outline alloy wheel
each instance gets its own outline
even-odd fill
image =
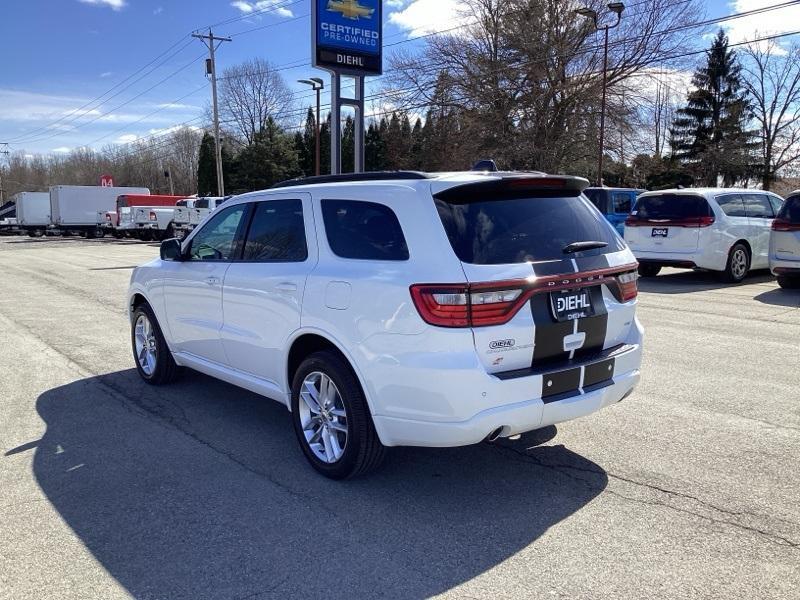
[[[325,463],[330,464],[337,462],[343,455],[346,447],[349,433],[347,414],[340,392],[331,378],[322,372],[316,371],[307,375],[303,381],[300,392],[299,417],[306,443],[318,459]]]
[[[744,278],[747,270],[747,255],[744,249],[738,247],[734,252],[731,261],[731,271],[737,280]]]
[[[157,363],[157,343],[153,326],[148,317],[144,314],[140,314],[135,322],[134,331],[136,358],[143,372],[149,377],[154,373]]]

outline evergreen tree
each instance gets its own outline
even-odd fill
[[[329,113],[326,119],[322,124],[321,129],[321,174],[324,175],[330,174],[331,158],[331,114]]]
[[[270,116],[263,127],[255,136],[252,143],[243,149],[237,158],[239,179],[238,183],[244,189],[252,191],[266,189],[276,183],[300,176],[301,172],[298,157],[293,138],[285,133]]]
[[[411,149],[410,154],[410,159],[408,168],[415,170],[423,170],[423,146],[424,142],[423,137],[423,128],[421,118],[418,117],[415,123],[414,127],[411,131],[411,140],[410,145]]]
[[[215,158],[215,145],[213,136],[206,132],[203,136],[199,151],[197,180],[197,188],[198,194],[202,196],[211,195],[215,195],[217,191],[217,186]]]
[[[313,109],[309,108],[306,116],[305,125],[303,132],[296,135],[296,145],[298,152],[299,164],[301,169],[305,176],[311,176],[316,174],[316,118]]]
[[[742,87],[739,62],[734,51],[729,49],[727,36],[720,30],[707,54],[707,62],[695,72],[692,83],[695,89],[689,93],[687,105],[679,110],[672,129],[674,153],[673,157],[690,170],[698,184],[716,188],[721,177],[723,186],[731,186],[750,175],[752,170],[753,134],[745,128],[751,108]]]
[[[381,171],[386,170],[386,148],[384,139],[382,137],[379,122],[372,120],[369,125],[365,135],[365,167],[366,171]]]
[[[355,125],[354,118],[349,115],[345,118],[345,123],[342,132],[341,144],[342,152],[342,173],[350,173],[354,172],[355,166]]]

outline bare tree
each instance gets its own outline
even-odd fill
[[[220,120],[230,127],[241,140],[248,144],[252,143],[256,135],[262,128],[271,115],[278,123],[285,121],[280,116],[292,105],[292,94],[282,77],[270,62],[260,58],[256,58],[226,69],[220,79]]]
[[[771,189],[779,173],[800,160],[800,47],[794,45],[787,52],[773,41],[749,44],[743,51],[743,84],[751,97],[754,121],[758,124],[761,153],[760,171],[764,190]]]
[[[542,169],[555,172],[583,166],[590,171],[597,148],[603,53],[602,38],[589,21],[574,14],[575,3],[558,0],[465,0],[463,18],[467,24],[454,33],[430,36],[423,54],[397,53],[391,62],[396,74],[390,88],[403,90],[406,107],[431,103],[440,72],[447,74],[453,106],[464,114],[464,124],[477,153],[499,157],[507,166]],[[626,114],[636,104],[632,94],[626,93],[623,105],[621,86],[632,76],[682,53],[698,32],[687,27],[699,20],[700,1],[643,0],[627,13],[610,37],[608,83],[610,92],[608,116],[611,126],[624,131]],[[586,3],[608,19],[604,1],[592,0]]]

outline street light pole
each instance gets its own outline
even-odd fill
[[[307,80],[298,80],[299,83],[310,85],[316,93],[316,116],[315,139],[315,173],[318,177],[321,173],[321,125],[320,121],[321,97],[321,93],[324,88],[324,83],[322,79],[314,77]]]
[[[596,30],[604,30],[604,47],[602,81],[602,92],[600,124],[598,166],[597,185],[601,187],[604,185],[603,176],[605,132],[605,119],[607,95],[607,78],[608,58],[609,30],[615,28],[620,24],[625,5],[621,2],[611,2],[607,6],[610,11],[616,14],[618,20],[613,24],[599,25],[598,13],[594,10],[588,7],[580,8],[575,11],[578,15],[591,19]]]

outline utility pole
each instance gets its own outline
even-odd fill
[[[216,156],[216,168],[218,188],[218,197],[225,197],[221,146],[218,111],[217,90],[215,56],[215,51],[222,42],[231,42],[232,38],[214,36],[210,28],[208,34],[204,35],[195,33],[191,36],[199,39],[209,48],[209,59],[207,62],[207,76],[210,75],[212,82],[212,98],[214,129],[214,133]]]
[[[2,169],[0,167],[0,207],[5,203],[5,191],[3,185],[2,173]],[[0,143],[0,155],[7,157],[10,153],[8,148],[10,144],[6,143]]]

